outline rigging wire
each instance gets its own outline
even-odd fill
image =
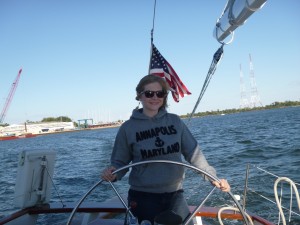
[[[154,4],[153,15],[153,20],[151,32],[151,45],[153,42],[153,36],[155,24],[155,20],[156,10],[156,0],[154,0]]]
[[[211,78],[215,72],[218,65],[223,55],[223,47],[225,43],[222,43],[222,44],[219,48],[215,53],[213,57],[213,59],[211,65],[209,69],[205,80],[201,91],[197,101],[194,107],[192,112],[189,117],[188,122],[189,123],[195,112],[204,94],[211,79]]]
[[[256,165],[251,165],[252,167],[262,171],[274,177],[278,178],[281,177],[268,171]],[[300,183],[294,182],[297,186],[300,186]]]
[[[57,187],[56,186],[52,177],[47,167],[45,167],[48,175],[51,180],[52,183],[56,193],[63,207],[67,206],[66,205],[63,200],[59,192]]]
[[[153,19],[151,33],[151,43],[150,47],[151,45],[150,50],[150,59],[148,71],[148,74],[150,74],[151,57],[152,53],[153,39],[153,38],[155,23],[156,7],[156,0],[154,0],[154,4],[153,15]]]

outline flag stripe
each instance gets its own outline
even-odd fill
[[[175,71],[165,58],[163,57],[155,46],[156,45],[152,44],[152,51],[149,70],[149,74],[157,75],[161,77],[165,78],[169,85],[172,92],[173,99],[177,102],[179,102],[179,98],[182,97],[183,99],[184,95],[189,95],[191,94],[181,80]]]

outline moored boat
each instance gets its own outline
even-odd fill
[[[29,133],[25,133],[23,134],[18,135],[12,134],[13,135],[0,136],[0,141],[11,140],[26,138],[30,138],[38,136],[35,134]]]

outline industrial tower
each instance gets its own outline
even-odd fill
[[[22,67],[19,71],[17,76],[11,87],[10,91],[7,98],[4,106],[0,115],[0,124],[2,124],[6,115],[6,113],[8,109],[13,98],[15,92],[18,85],[18,84],[22,70]]]
[[[248,102],[246,91],[244,82],[244,78],[241,65],[240,63],[240,91],[241,95],[240,104],[240,109],[245,108],[249,108],[249,100]]]
[[[250,101],[250,107],[252,108],[260,106],[263,106],[260,100],[260,98],[258,92],[254,75],[254,69],[250,53],[249,55],[250,63],[250,84],[251,88]]]

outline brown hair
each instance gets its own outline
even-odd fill
[[[144,90],[145,85],[152,83],[157,82],[161,85],[163,91],[167,92],[166,93],[168,93],[169,89],[169,86],[165,79],[155,75],[146,75],[141,79],[136,88],[136,100],[139,100],[140,95]],[[164,98],[164,101],[162,106],[160,107],[162,108],[166,108],[167,106],[167,94],[166,95]]]

